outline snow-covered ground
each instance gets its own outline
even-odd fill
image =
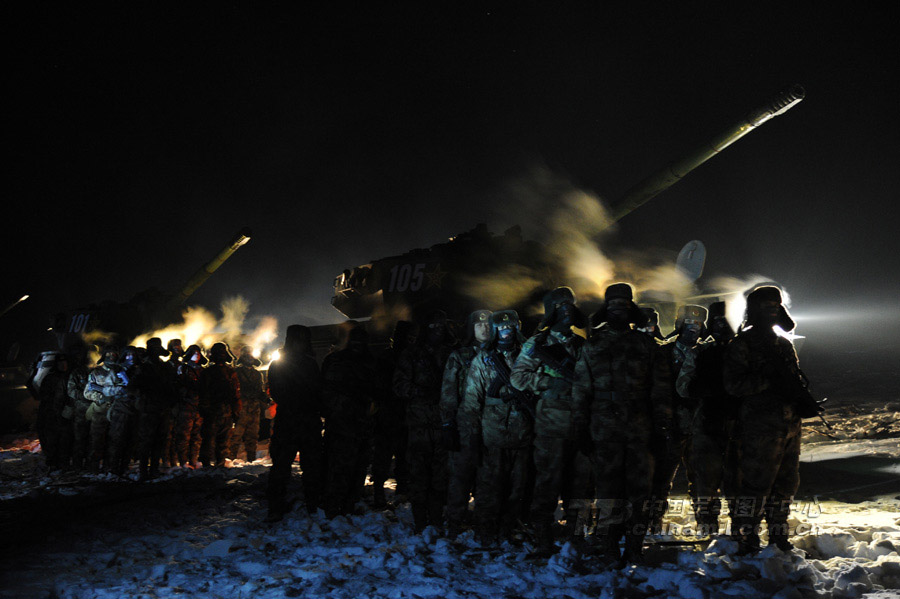
[[[177,470],[152,483],[121,482],[101,477],[28,476],[29,468],[41,459],[25,445],[0,453],[3,500],[0,508],[11,506],[11,513],[43,517],[33,523],[2,520],[15,534],[5,536],[0,578],[0,597],[118,598],[123,597],[404,597],[580,598],[611,597],[900,597],[900,505],[896,483],[900,441],[896,410],[885,408],[873,414],[843,414],[820,440],[815,426],[806,428],[803,464],[836,489],[872,484],[865,501],[850,502],[811,497],[798,499],[791,522],[801,530],[792,540],[798,549],[788,553],[768,547],[755,556],[735,557],[734,543],[722,535],[705,548],[660,546],[648,550],[648,565],[603,571],[591,558],[583,559],[570,543],[549,559],[532,559],[529,545],[506,545],[491,551],[480,548],[469,531],[453,542],[431,530],[415,536],[408,503],[389,510],[330,520],[297,508],[280,523],[264,524],[263,487],[268,468],[265,462],[209,471]],[[843,476],[831,475],[825,465],[839,466],[861,457],[875,461],[877,482],[873,484],[850,467]],[[674,496],[668,519],[676,527],[691,528],[693,519],[684,496]]]

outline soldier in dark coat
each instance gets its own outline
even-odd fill
[[[740,553],[749,553],[760,549],[759,528],[762,517],[766,517],[769,533],[769,542],[784,550],[793,548],[789,540],[788,518],[791,504],[799,485],[799,464],[801,429],[801,410],[795,390],[800,375],[799,364],[792,342],[774,331],[776,325],[786,332],[793,330],[794,322],[783,305],[780,289],[765,285],[748,294],[745,325],[728,346],[724,355],[724,387],[740,404],[738,419],[739,465],[740,488],[733,518],[733,534],[739,538]]]
[[[374,360],[367,346],[368,336],[363,325],[358,324],[347,332],[346,347],[328,355],[322,363],[323,399],[325,418],[325,443],[327,459],[326,485],[324,503],[326,515],[330,517],[351,513],[356,503],[361,497],[372,448],[375,380]]]
[[[286,497],[287,484],[290,478],[294,458],[299,451],[305,506],[310,513],[315,513],[319,505],[324,482],[323,477],[321,381],[319,369],[313,356],[309,328],[299,325],[291,325],[287,329],[284,345],[281,351],[281,356],[270,365],[268,373],[268,392],[277,405],[269,451],[272,461],[267,484],[268,512],[267,521],[280,521],[289,507]]]
[[[540,397],[536,409],[534,450],[535,484],[531,507],[530,521],[534,529],[538,545],[546,551],[552,544],[552,527],[560,496],[570,499],[573,495],[582,500],[594,496],[589,488],[590,470],[589,458],[578,450],[571,426],[572,390],[575,366],[585,339],[575,334],[572,327],[585,328],[587,319],[576,307],[574,294],[569,287],[560,287],[548,293],[544,299],[544,318],[537,333],[525,343],[512,370],[511,379],[514,385],[521,389],[531,391]],[[574,501],[566,504],[566,519],[570,534],[576,534],[574,527],[581,505]]]
[[[401,320],[396,323],[391,339],[390,346],[378,354],[376,361],[376,380],[374,450],[372,466],[372,473],[374,489],[373,503],[376,508],[386,507],[384,485],[389,477],[393,460],[397,495],[406,494],[408,485],[408,469],[406,459],[408,436],[404,401],[394,393],[392,382],[393,376],[399,356],[407,347],[415,342],[417,331],[416,324]]]
[[[449,477],[447,507],[448,528],[451,536],[456,536],[467,520],[470,495],[474,492],[481,445],[480,422],[473,422],[459,409],[464,397],[468,371],[480,348],[491,339],[490,310],[478,310],[471,313],[467,320],[466,336],[460,346],[451,353],[444,369],[440,406],[444,447],[449,451]]]
[[[155,337],[147,341],[147,354],[133,382],[139,396],[138,406],[139,416],[137,431],[138,439],[137,449],[141,481],[158,477],[171,416],[171,412],[178,399],[175,382],[175,375],[168,363],[162,361],[160,357],[169,356],[170,352],[163,348],[161,338]]]
[[[401,354],[393,379],[393,388],[396,396],[405,400],[408,430],[409,497],[412,507],[416,530],[420,531],[430,524],[439,527],[443,527],[443,508],[446,501],[447,487],[447,453],[441,438],[441,419],[439,406],[444,369],[451,350],[450,339],[446,313],[437,311],[429,315],[422,324],[416,343],[408,348]]]
[[[242,410],[232,434],[230,454],[232,460],[237,459],[243,446],[247,462],[251,462],[256,459],[261,411],[268,405],[269,398],[264,388],[262,373],[258,369],[262,364],[253,354],[253,348],[247,344],[241,348],[236,370],[240,385],[242,402]]]
[[[607,563],[640,561],[649,518],[650,492],[654,464],[650,446],[654,439],[667,439],[671,420],[671,384],[668,364],[653,338],[633,329],[631,325],[644,326],[646,318],[633,302],[633,292],[629,284],[617,283],[606,288],[604,304],[594,318],[600,325],[593,329],[577,363],[573,388],[573,433],[591,454],[597,491],[598,511],[594,540],[601,560]],[[619,542],[625,536],[625,551],[620,555]]]
[[[89,400],[85,398],[84,393],[90,371],[88,349],[83,343],[69,349],[70,367],[66,384],[68,400],[68,404],[71,408],[71,426],[72,434],[71,457],[71,465],[77,472],[88,468],[88,457],[90,449],[90,422],[87,418],[87,411],[91,404]]]
[[[231,364],[234,358],[226,344],[219,341],[210,348],[210,364],[201,371],[200,384],[200,410],[202,418],[200,460],[204,467],[214,466],[224,466],[228,453],[229,440],[233,424],[237,421],[241,410],[241,397],[239,380]]]
[[[733,511],[736,480],[736,446],[733,439],[734,420],[737,414],[737,403],[726,393],[723,382],[724,353],[730,341],[734,336],[734,331],[725,317],[725,302],[716,302],[709,306],[708,330],[712,340],[702,345],[692,379],[688,382],[688,394],[700,402],[693,426],[691,442],[686,463],[689,473],[689,489],[700,536],[716,534],[718,530],[718,518],[721,511],[720,495],[724,493],[729,502],[729,506]]]
[[[67,432],[71,425],[62,415],[67,402],[67,393],[66,384],[69,366],[66,354],[62,352],[51,354],[54,360],[48,360],[45,353],[41,367],[50,367],[49,371],[42,379],[36,399],[39,403],[36,424],[35,425],[48,470],[64,469],[68,465],[64,462],[68,456],[64,443],[67,436]]]

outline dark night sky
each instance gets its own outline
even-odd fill
[[[807,89],[806,101],[760,128],[622,221],[610,243],[675,251],[690,239],[702,239],[708,248],[707,274],[766,275],[787,286],[798,306],[897,305],[900,283],[897,219],[900,48],[888,12],[859,12],[848,3],[829,8],[711,2],[562,4],[529,2],[504,4],[408,3],[360,10],[347,3],[322,3],[289,13],[245,2],[172,9],[96,6],[4,8],[4,37],[8,42],[6,137],[12,151],[4,209],[3,306],[28,292],[33,298],[1,319],[3,341],[44,331],[50,312],[108,298],[124,301],[147,286],[175,290],[244,225],[256,234],[192,299],[213,309],[226,296],[240,293],[251,302],[251,315],[275,314],[281,324],[338,321],[341,316],[329,306],[332,279],[342,268],[435,243],[484,221],[497,233],[518,219],[491,199],[509,181],[541,166],[604,198],[614,200],[639,179],[723,131],[784,87],[798,82]]]

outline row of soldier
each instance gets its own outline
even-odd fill
[[[620,282],[607,288],[603,305],[588,327],[570,288],[560,287],[544,297],[545,318],[532,338],[523,339],[515,311],[475,311],[468,319],[466,337],[458,348],[452,348],[446,315],[438,310],[418,325],[398,322],[390,347],[375,357],[369,353],[367,334],[362,325],[349,328],[339,350],[326,356],[320,372],[311,351],[309,330],[297,324],[288,328],[283,356],[269,370],[269,392],[278,405],[272,442],[268,521],[278,521],[290,507],[285,491],[294,457],[299,451],[306,507],[312,511],[321,505],[330,517],[350,512],[361,497],[370,462],[376,507],[385,504],[384,485],[393,459],[398,492],[409,497],[417,531],[432,525],[456,534],[470,523],[469,500],[474,497],[474,527],[485,544],[526,531],[543,551],[552,551],[557,507],[561,498],[568,536],[581,539],[585,524],[591,524],[590,549],[609,562],[640,561],[645,534],[660,531],[672,482],[680,463],[686,466],[692,501],[701,533],[717,533],[722,494],[727,496],[735,535],[743,553],[758,549],[760,519],[767,518],[770,543],[789,550],[787,515],[798,481],[800,411],[790,379],[800,376],[792,344],[772,328],[794,329],[777,288],[763,287],[748,295],[746,321],[736,338],[724,316],[724,305],[681,307],[674,334],[664,341],[649,317],[654,314],[635,305],[631,286]],[[324,454],[320,441],[324,419]],[[587,339],[575,333],[588,328]]]
[[[398,322],[389,348],[372,356],[364,326],[346,326],[344,341],[318,365],[313,355],[309,328],[289,326],[280,359],[270,365],[267,390],[249,347],[243,348],[235,369],[227,344],[217,343],[209,351],[209,365],[197,345],[182,353],[177,339],[164,349],[159,338],[149,340],[146,349],[106,347],[94,370],[76,355],[71,370],[63,359],[41,384],[40,437],[50,463],[123,473],[136,456],[143,479],[156,475],[161,464],[222,465],[230,454],[230,437],[246,446],[248,462],[255,457],[259,414],[272,398],[278,405],[270,447],[272,462],[267,488],[269,521],[278,521],[288,511],[287,484],[298,451],[307,510],[323,508],[329,517],[351,512],[361,498],[370,466],[376,508],[386,504],[384,487],[393,463],[398,495],[409,497],[417,531],[432,525],[455,534],[472,523],[485,544],[526,531],[543,551],[552,551],[557,507],[562,499],[566,535],[577,540],[589,524],[591,550],[610,561],[637,561],[647,532],[660,532],[668,493],[678,466],[684,463],[698,526],[704,535],[717,532],[722,495],[728,496],[733,532],[745,552],[759,548],[758,526],[765,515],[773,544],[789,549],[787,515],[797,484],[800,415],[789,380],[800,372],[790,341],[776,335],[772,325],[794,328],[776,288],[764,287],[748,295],[746,321],[736,338],[724,316],[723,304],[681,307],[673,335],[664,340],[653,322],[654,312],[635,305],[629,284],[611,285],[589,328],[570,288],[560,287],[544,297],[544,317],[533,337],[524,340],[516,312],[479,310],[470,315],[463,342],[454,348],[446,315],[437,311],[420,324]]]
[[[133,459],[138,459],[140,479],[156,478],[162,467],[224,466],[227,459],[237,459],[243,447],[247,461],[256,460],[260,413],[269,403],[258,361],[249,346],[243,347],[236,361],[225,343],[216,343],[211,347],[208,360],[198,345],[190,345],[185,352],[179,339],[171,340],[164,349],[160,338],[150,338],[144,348],[108,345],[101,350],[98,364],[92,369],[88,363],[86,346],[76,347],[66,353],[58,353],[34,393],[40,401],[37,425],[40,441],[50,469],[113,473],[122,477]]]

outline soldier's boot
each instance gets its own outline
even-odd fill
[[[781,550],[785,552],[790,552],[794,547],[792,543],[789,540],[788,532],[789,532],[788,526],[786,522],[769,523],[769,545],[773,544]]]
[[[608,525],[604,531],[600,526],[595,538],[595,554],[600,565],[604,568],[612,567],[618,564],[622,558],[619,546],[619,542],[624,531],[624,525],[618,524]]]
[[[383,480],[373,480],[373,508],[378,509],[384,509],[387,505],[384,485],[385,481]]]
[[[627,564],[640,565],[644,563],[643,550],[644,534],[639,534],[628,530],[625,534],[624,550],[620,559],[620,564],[623,566]]]
[[[736,532],[733,532],[733,537],[737,540],[738,544],[737,555],[743,556],[753,554],[760,550],[760,539],[758,533],[758,526],[750,520],[742,518],[735,522]]]
[[[414,522],[414,529],[415,533],[419,533],[423,531],[428,524],[428,507],[426,503],[422,502],[416,502],[411,504]]]
[[[555,549],[554,541],[552,532],[552,528],[549,522],[541,521],[543,522],[535,522],[532,526],[533,536],[535,547],[535,554],[548,557],[554,553]]]
[[[282,520],[287,510],[287,505],[284,497],[269,497],[267,515],[264,521],[270,523]]]

